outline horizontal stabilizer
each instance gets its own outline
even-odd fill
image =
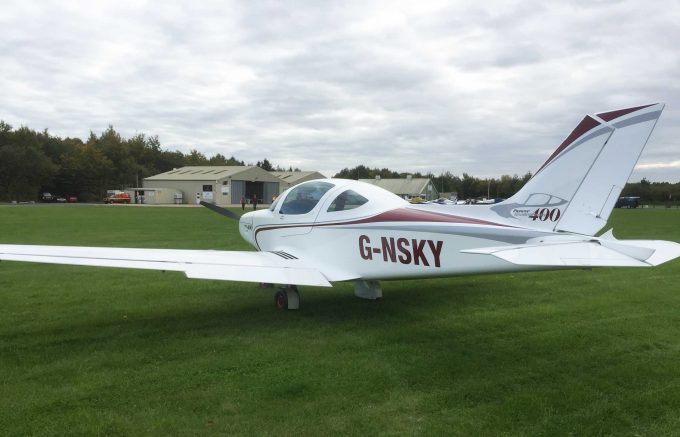
[[[317,270],[304,265],[301,259],[285,259],[275,254],[267,252],[194,250],[118,248],[94,247],[19,245],[0,245],[0,260],[73,265],[143,269],[184,272],[187,277],[205,279],[273,283],[291,285],[331,286],[325,276]]]
[[[655,240],[618,240],[617,243],[623,243],[629,247],[634,247],[642,249],[654,249],[653,254],[648,258],[644,260],[648,265],[656,266],[674,259],[680,256],[680,244],[671,241]],[[603,245],[606,244],[603,240]]]
[[[647,267],[657,265],[680,256],[680,244],[666,241],[621,240],[601,240],[594,239],[585,241],[565,241],[534,244],[513,245],[464,250],[463,253],[491,255],[517,265],[545,267],[603,267],[608,266],[631,267]]]

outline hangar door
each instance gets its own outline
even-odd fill
[[[240,204],[241,198],[245,196],[245,181],[237,180],[231,180],[231,204]]]
[[[279,184],[276,182],[253,182],[238,180],[231,180],[231,189],[232,195],[231,200],[232,204],[240,204],[241,198],[244,197],[249,204],[256,194],[259,203],[271,204],[273,196],[278,196],[279,192]]]
[[[275,182],[264,182],[264,191],[262,199],[263,199],[263,202],[268,204],[273,202],[274,197],[279,196],[279,183]]]

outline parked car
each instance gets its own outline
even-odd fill
[[[445,205],[455,205],[456,203],[455,201],[443,198],[438,198],[440,199],[433,200],[427,203],[435,203]]]
[[[57,197],[48,192],[43,192],[40,197],[41,202],[53,202],[57,201]]]
[[[75,195],[73,195],[65,194],[64,197],[67,203],[77,203],[78,199]]]
[[[640,202],[640,197],[632,196],[628,196],[630,197],[619,197],[615,205],[616,208],[636,208],[639,206]]]
[[[130,204],[131,202],[131,198],[129,194],[125,192],[119,192],[104,198],[104,203],[109,204],[117,203],[126,204]]]

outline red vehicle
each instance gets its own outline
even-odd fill
[[[78,200],[76,196],[67,194],[63,196],[65,197],[67,202],[70,203],[77,203]]]
[[[130,204],[131,202],[131,198],[129,194],[124,192],[119,192],[121,193],[116,193],[105,198],[104,201],[107,204],[119,203],[123,204]]]

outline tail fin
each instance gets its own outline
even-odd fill
[[[519,220],[523,226],[592,235],[604,226],[648,139],[664,107],[661,103],[600,113],[595,115],[587,115],[519,192],[505,201],[491,208],[500,215]]]

